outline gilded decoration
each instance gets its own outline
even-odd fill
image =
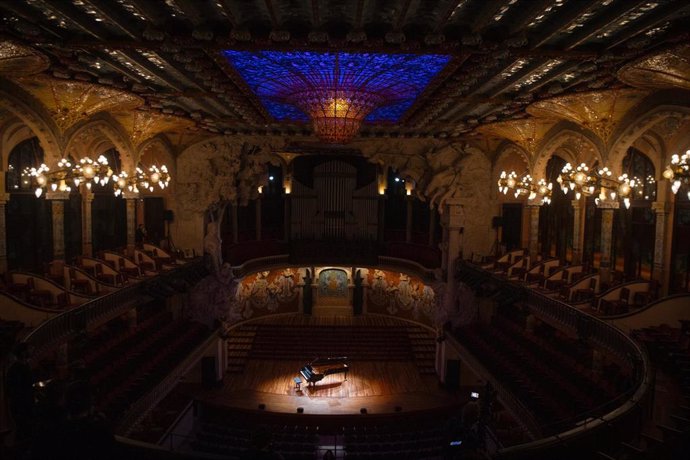
[[[685,44],[659,54],[647,57],[626,65],[619,70],[617,75],[620,80],[629,85],[645,89],[678,88],[690,90],[690,45]]]
[[[160,133],[166,132],[181,132],[195,125],[193,121],[184,118],[172,115],[161,114],[156,112],[141,111],[115,112],[114,117],[119,121],[128,133],[133,146],[136,147],[145,141]]]
[[[12,77],[18,77],[36,74],[47,69],[50,63],[49,59],[44,55],[30,48],[18,45],[8,41],[0,42],[0,75]]]
[[[530,156],[534,156],[537,150],[539,144],[549,130],[556,124],[556,120],[537,118],[527,118],[515,120],[493,123],[481,126],[476,130],[483,134],[507,139],[513,142],[526,151]]]
[[[535,102],[527,108],[527,112],[536,117],[559,119],[566,119],[594,132],[607,144],[612,134],[625,114],[646,95],[643,91],[632,89],[617,89],[609,91],[589,92],[556,97]]]
[[[132,110],[142,105],[144,101],[139,97],[131,93],[100,85],[89,83],[56,79],[43,75],[34,77],[23,77],[16,80],[19,84],[43,103],[51,115],[57,125],[63,132],[78,122],[102,111],[123,110]]]

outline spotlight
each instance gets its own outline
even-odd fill
[[[272,176],[269,176],[269,181],[273,181],[274,180],[274,176],[270,175]]]

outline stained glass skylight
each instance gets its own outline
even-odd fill
[[[429,55],[292,51],[248,51],[226,50],[224,54],[273,117],[279,121],[305,121],[310,118],[316,124],[317,113],[331,119],[337,118],[342,125],[342,119],[375,122],[397,122],[434,77],[444,68],[452,57],[445,55]]]

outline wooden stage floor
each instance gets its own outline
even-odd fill
[[[197,395],[197,399],[217,405],[247,410],[259,410],[259,405],[263,404],[266,412],[295,413],[300,406],[305,414],[336,415],[360,414],[361,408],[366,408],[368,414],[381,414],[435,409],[458,404],[461,398],[441,388],[436,376],[420,374],[415,362],[387,361],[351,361],[346,381],[344,374],[329,375],[312,387],[302,384],[300,390],[295,389],[294,377],[299,377],[299,369],[306,364],[300,361],[256,359],[249,358],[242,372],[226,374],[222,387],[214,390],[203,390]],[[383,321],[391,321],[400,324],[398,320],[383,317],[333,318],[329,320],[322,318],[306,318],[302,316],[293,316],[280,319],[273,319],[271,324],[293,324],[338,325],[346,327],[351,320],[360,325],[369,323],[379,325]],[[257,320],[257,323],[268,324],[267,320]]]

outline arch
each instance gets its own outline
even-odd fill
[[[103,151],[108,149],[110,144],[118,151],[123,170],[128,171],[133,171],[135,164],[133,150],[131,143],[125,131],[119,123],[109,115],[101,113],[89,119],[70,128],[66,134],[67,140],[65,150],[66,154],[78,153],[80,144],[82,146],[87,146],[95,151]],[[78,158],[83,155],[77,155]]]
[[[138,147],[136,154],[136,163],[142,163],[142,161],[147,154],[155,152],[157,157],[162,159],[162,163],[166,165],[171,174],[173,173],[175,166],[175,161],[174,148],[168,139],[163,134],[159,134],[145,141]]]
[[[38,100],[18,86],[7,80],[0,78],[0,106],[12,113],[30,128],[39,141],[44,153],[44,161],[50,165],[57,163],[62,156],[63,139],[57,126],[45,108]]]
[[[35,133],[24,123],[19,119],[13,116],[13,117],[0,127],[0,151],[4,153],[0,165],[0,171],[6,171],[9,161],[9,155],[16,146],[22,142],[35,136]]]
[[[595,161],[603,162],[601,142],[593,133],[583,130],[576,125],[569,122],[562,122],[552,128],[547,134],[541,144],[537,154],[533,160],[532,167],[532,176],[536,179],[546,178],[546,167],[549,160],[552,156],[558,152],[558,156],[570,163],[576,165],[583,162],[588,163]]]
[[[503,141],[496,150],[492,164],[492,166],[495,170],[508,156],[514,155],[524,162],[525,171],[530,169],[530,158],[526,151],[514,143],[509,141]]]
[[[625,123],[621,123],[621,128],[616,132],[608,154],[608,163],[612,165],[620,165],[627,152],[629,147],[647,131],[662,121],[669,118],[677,118],[682,122],[690,120],[690,92],[684,91],[672,91],[653,94],[642,101],[636,106],[632,108],[624,118]],[[657,166],[657,173],[660,169],[658,165],[666,158],[651,158]],[[685,106],[679,105],[687,102]]]

